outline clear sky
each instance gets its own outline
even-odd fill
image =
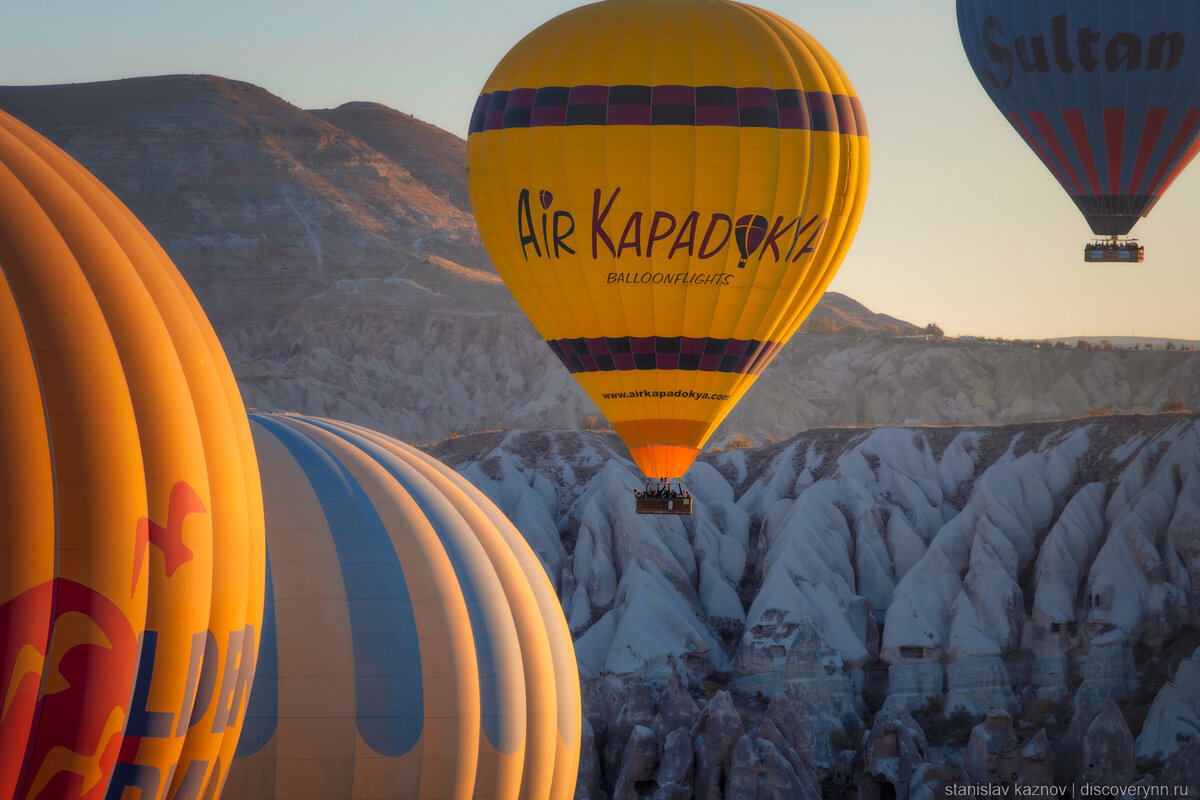
[[[1092,233],[1065,192],[996,111],[971,72],[959,42],[953,2],[940,0],[759,0],[758,4],[788,17],[815,35],[843,65],[862,99],[871,133],[872,173],[867,209],[855,245],[831,287],[877,310],[920,324],[938,322],[948,333],[1027,338],[1070,336],[1128,336],[1200,339],[1200,166],[1194,162],[1134,232],[1146,247],[1146,264],[1131,266],[1083,264],[1080,251]],[[303,108],[325,108],[353,100],[379,101],[464,137],[473,101],[494,64],[532,27],[578,4],[564,0],[341,0],[337,2],[301,0],[104,0],[13,1],[6,4],[0,35],[0,85],[67,83],[173,73],[209,73],[252,82]]]

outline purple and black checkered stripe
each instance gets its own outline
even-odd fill
[[[666,125],[752,127],[833,132],[866,136],[868,131],[858,97],[788,89],[753,87],[659,85],[622,85],[614,86],[584,85],[569,87],[556,86],[484,93],[478,98],[470,123],[469,134],[510,128],[553,127],[584,125]]]
[[[603,371],[673,369],[758,375],[763,370],[783,345],[777,342],[697,337],[651,337],[604,337],[549,340],[548,344],[571,373]]]

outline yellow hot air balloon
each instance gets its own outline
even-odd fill
[[[643,473],[650,478],[682,477],[709,436],[814,307],[846,255],[864,208],[869,167],[866,125],[858,98],[841,68],[811,35],[774,13],[728,0],[607,0],[566,12],[531,32],[500,62],[484,86],[470,122],[467,156],[471,202],[482,238],[502,277],[530,320],[620,434]]]
[[[78,163],[22,123],[0,112],[0,699],[0,798],[199,798],[215,796],[236,747],[253,667],[263,600],[263,516],[261,492],[249,425],[229,364],[200,306],[169,259],[133,214]]]
[[[363,798],[425,798],[429,800],[570,800],[574,793],[580,751],[581,707],[577,669],[568,627],[550,580],[520,533],[480,491],[440,462],[390,437],[344,422],[292,415],[253,413],[251,419],[263,479],[268,551],[267,599],[257,674],[241,742],[222,797],[231,800]]]

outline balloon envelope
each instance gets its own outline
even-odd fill
[[[620,434],[645,476],[681,477],[707,438],[815,306],[845,255],[864,208],[868,170],[867,132],[861,106],[845,74],[820,44],[797,26],[765,10],[724,0],[610,0],[569,11],[530,33],[500,62],[482,89],[470,123],[467,153],[471,201],[481,235],[497,269],[535,327]]]
[[[389,437],[353,425],[316,418],[256,413],[251,416],[263,480],[269,557],[262,647],[246,725],[223,796],[228,800],[359,798],[572,798],[578,766],[581,718],[578,676],[569,632],[553,588],[532,551],[504,515],[473,486],[441,463]]]
[[[262,505],[248,422],[227,360],[204,314],[167,256],[127,209],[89,173],[50,142],[6,114],[0,113],[0,697],[0,796],[18,798],[120,798],[132,786],[139,798],[215,796],[235,747],[253,664],[262,604]]]
[[[1200,151],[1200,4],[1175,0],[1060,0],[1050,3],[1033,0],[957,0],[959,31],[969,62],[993,102],[1070,195],[1097,236],[1127,235],[1140,217],[1146,216],[1179,173]]]

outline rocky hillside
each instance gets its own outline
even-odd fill
[[[355,136],[397,165],[402,165],[414,178],[442,196],[462,212],[471,213],[466,182],[466,145],[463,139],[381,104],[368,102],[348,102],[334,109],[313,110],[308,112]]]
[[[163,244],[193,286],[222,337],[249,405],[344,418],[415,441],[437,441],[453,433],[502,428],[580,427],[594,408],[520,314],[490,265],[468,212],[462,139],[375,103],[352,102],[334,109],[304,111],[253,85],[211,76],[167,76],[108,82],[36,87],[0,87],[0,106],[59,143],[118,193]],[[869,424],[972,424],[1072,417],[1103,407],[1116,411],[1156,411],[1169,400],[1200,408],[1200,360],[1189,353],[1050,350],[1045,352],[988,345],[935,345],[887,341],[915,327],[830,293],[811,315],[855,336],[796,336],[713,438],[717,444],[736,434],[762,441],[784,438],[809,427]]]
[[[746,430],[753,439],[785,437],[809,427],[860,425],[967,424],[974,425],[1077,418],[1091,413],[1153,412],[1174,401],[1190,408],[1200,408],[1200,351],[1139,351],[1042,348],[1012,344],[966,344],[948,340],[940,342],[906,342],[877,337],[809,336],[796,335],[757,384],[731,414],[717,438]]]
[[[817,798],[869,783],[880,796],[928,797],[954,782],[1032,782],[1196,785],[1200,723],[1200,417],[1171,413],[991,427],[924,427],[814,430],[775,445],[703,456],[688,476],[696,507],[693,517],[643,517],[632,512],[639,476],[611,434],[571,432],[494,433],[455,438],[429,450],[486,491],[523,531],[556,583],[577,646],[588,723],[579,797],[748,798],[759,785],[768,797]]]

